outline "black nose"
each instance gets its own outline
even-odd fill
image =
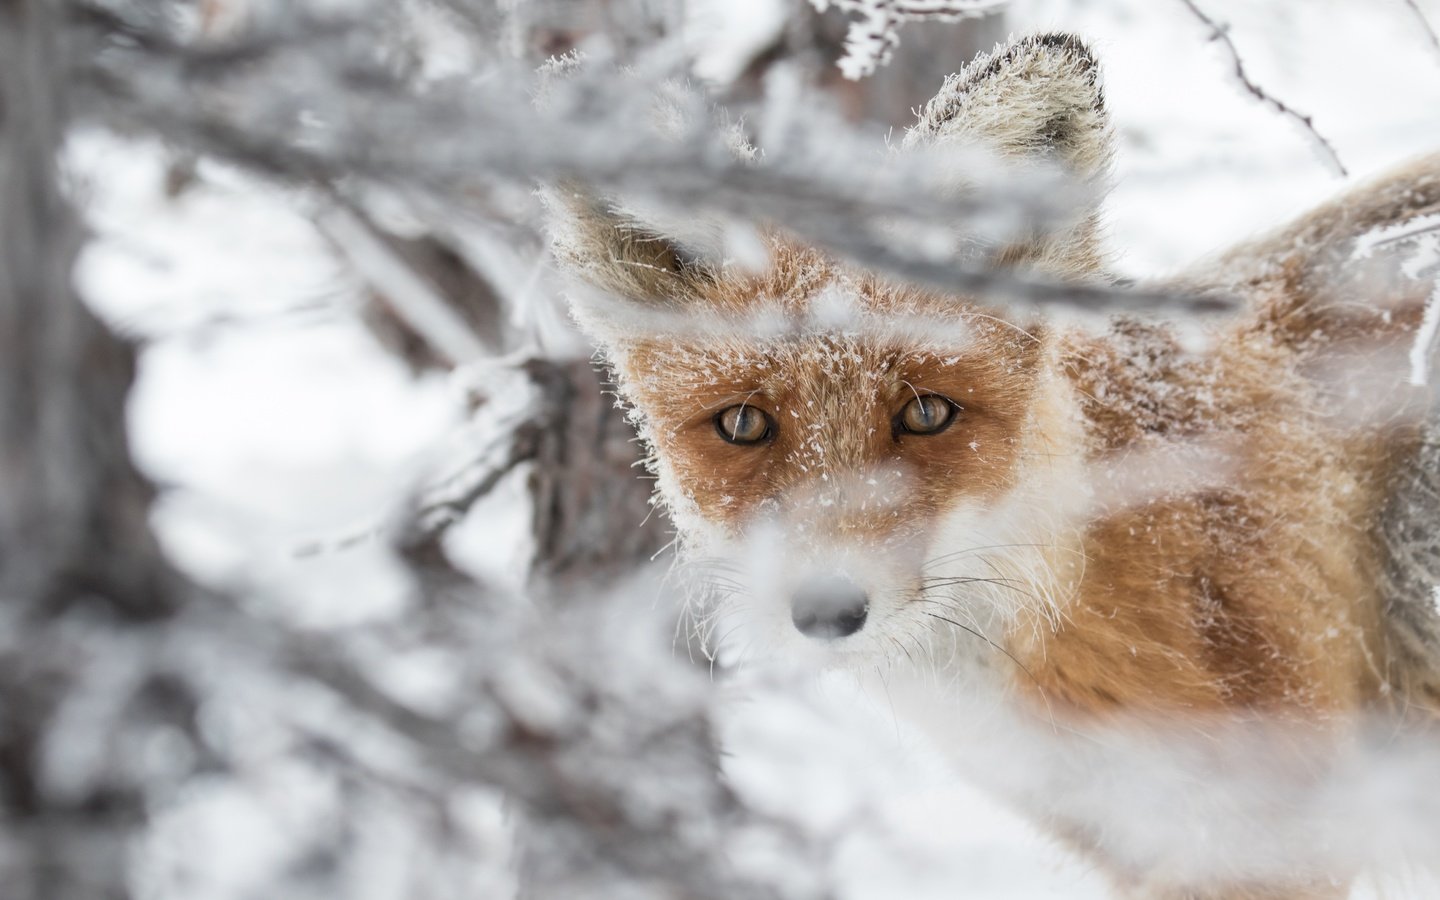
[[[828,576],[807,583],[796,592],[792,605],[792,620],[798,630],[809,637],[821,640],[833,640],[851,635],[859,631],[866,621],[868,610],[867,594],[855,583],[841,576]]]

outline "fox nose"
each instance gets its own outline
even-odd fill
[[[819,640],[834,640],[854,634],[864,626],[868,612],[868,597],[861,587],[843,576],[833,575],[807,582],[795,594],[792,603],[792,621],[799,631],[809,637]]]

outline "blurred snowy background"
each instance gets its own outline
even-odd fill
[[[468,705],[450,659],[407,628],[424,596],[392,548],[393,528],[415,508],[466,493],[534,397],[508,364],[535,355],[587,368],[588,347],[570,331],[543,238],[504,230],[483,215],[450,219],[443,244],[502,294],[488,344],[468,358],[437,361],[406,315],[404,273],[365,261],[375,237],[425,249],[438,232],[414,203],[371,190],[363,218],[323,191],[116,123],[83,125],[68,140],[65,176],[91,235],[77,264],[79,292],[109,325],[139,343],[139,375],[128,406],[135,460],[159,488],[152,523],[165,550],[191,578],[242,600],[248,613],[308,635],[400,634],[363,657],[362,668],[391,697],[446,717]],[[806,83],[882,147],[951,72],[1007,34],[1062,29],[1083,35],[1099,57],[1121,146],[1106,215],[1118,269],[1137,278],[1161,274],[1284,220],[1389,165],[1440,145],[1440,87],[1439,2],[1207,0],[1205,13],[1226,24],[1253,81],[1311,117],[1350,173],[1339,178],[1299,128],[1242,90],[1208,30],[1180,0],[1014,0],[973,19],[905,23],[890,63],[867,81],[845,82],[837,65],[846,14],[833,9],[821,86]],[[211,677],[199,730],[224,750],[225,767],[198,773],[159,800],[129,859],[136,897],[202,900],[315,896],[505,898],[516,892],[514,820],[498,791],[464,784],[416,802],[414,753],[323,689],[240,677],[242,652],[220,641],[197,649]],[[1064,848],[950,773],[891,716],[840,684],[759,684],[720,712],[729,779],[748,806],[811,835],[813,857],[799,860],[763,834],[734,854],[754,871],[799,869],[845,900],[905,897],[1083,898],[1105,896],[1103,881]],[[755,66],[793,24],[801,0],[539,4],[530,19],[521,0],[491,5],[515,57],[528,65],[572,49],[625,61],[652,22],[664,22],[695,79],[740,102],[787,84]],[[526,589],[545,530],[534,507],[537,460],[517,464],[443,531],[443,549],[463,571],[500,592]],[[405,3],[413,63],[439,82],[475,69],[458,5]],[[219,0],[175,8],[215,41],[238,40],[267,15],[264,0]],[[664,588],[636,575],[635,621],[658,620],[654,633],[605,619],[595,629],[633,629],[636,656],[669,650]],[[538,719],[555,712],[543,676],[513,671],[493,682]],[[476,197],[480,208],[531,211],[530,182]],[[642,557],[669,538],[663,521],[650,521],[630,547]],[[641,529],[643,505],[604,525],[613,531]],[[653,14],[645,23],[613,21],[633,7]],[[558,592],[587,590],[557,577]],[[356,788],[370,776],[383,790]]]

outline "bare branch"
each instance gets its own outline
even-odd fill
[[[1424,13],[1420,8],[1416,0],[1401,0],[1410,10],[1420,25],[1429,42],[1438,54],[1440,54],[1440,36],[1433,27]]]
[[[1217,22],[1201,10],[1194,0],[1180,0],[1200,22],[1211,31],[1211,41],[1218,42],[1230,57],[1234,77],[1248,93],[1299,125],[1306,135],[1312,139],[1321,156],[1335,173],[1343,177],[1349,174],[1332,144],[1315,129],[1311,116],[1299,112],[1266,91],[1249,77],[1237,48],[1228,33],[1229,26]]]

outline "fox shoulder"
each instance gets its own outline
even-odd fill
[[[1372,527],[1379,554],[1379,584],[1388,678],[1403,700],[1417,708],[1440,709],[1440,552],[1433,537],[1440,518],[1440,415],[1432,388],[1440,362],[1433,318],[1440,310],[1440,152],[1418,157],[1347,191],[1271,233],[1239,245],[1195,267],[1182,278],[1184,288],[1221,291],[1248,299],[1254,331],[1293,353],[1305,371],[1318,372],[1322,397],[1335,390],[1335,370],[1346,373],[1338,390],[1361,390],[1368,404],[1384,411],[1373,437],[1383,442],[1383,499]]]

